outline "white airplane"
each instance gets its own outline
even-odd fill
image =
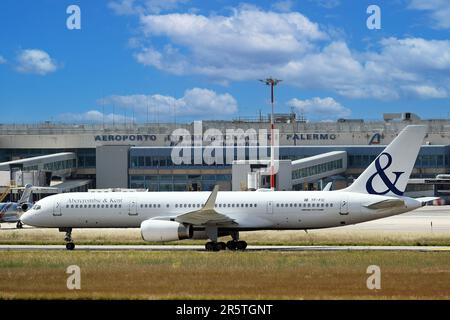
[[[245,250],[247,242],[239,240],[239,231],[268,230],[302,230],[337,227],[369,221],[403,213],[416,209],[434,198],[425,198],[413,199],[403,195],[426,131],[425,126],[411,125],[405,128],[348,188],[336,191],[288,191],[218,192],[217,185],[212,192],[151,192],[67,193],[50,196],[39,201],[20,218],[25,224],[38,227],[57,228],[62,232],[66,232],[66,249],[73,250],[75,246],[72,240],[71,233],[73,228],[140,228],[142,237],[145,241],[162,242],[189,239],[211,239],[204,247],[209,251],[219,251],[227,248],[231,250]],[[226,243],[217,241],[221,236],[231,236],[232,240]]]

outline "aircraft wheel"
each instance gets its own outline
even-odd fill
[[[220,250],[226,250],[227,247],[225,243],[224,242],[220,242],[216,244],[219,246]]]
[[[237,250],[241,250],[242,251],[246,249],[247,245],[248,244],[244,241],[238,241],[237,244]]]
[[[75,246],[76,245],[72,242],[68,242],[67,244],[66,242],[66,249],[69,250],[74,250]]]
[[[231,240],[229,241],[228,241],[226,245],[229,250],[233,251],[237,249],[237,246],[236,241],[232,240]]]
[[[213,251],[214,249],[214,244],[211,242],[207,242],[205,245],[206,252],[207,251]]]
[[[23,227],[23,223],[20,221],[18,221],[16,225],[17,230],[18,229],[22,229]]]

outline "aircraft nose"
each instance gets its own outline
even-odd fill
[[[30,210],[26,212],[20,217],[21,222],[27,225],[32,225],[33,217],[33,210]]]

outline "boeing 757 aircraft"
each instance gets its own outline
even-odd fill
[[[411,125],[405,128],[352,184],[345,189],[336,191],[288,191],[218,192],[217,185],[212,192],[156,192],[78,193],[67,193],[50,196],[39,201],[20,218],[25,224],[38,227],[57,228],[66,234],[65,241],[67,250],[73,250],[75,246],[71,234],[73,228],[140,228],[142,237],[145,241],[162,242],[189,239],[210,239],[205,246],[207,251],[219,251],[227,248],[231,250],[245,250],[247,243],[239,239],[239,231],[266,230],[301,230],[336,227],[359,223],[399,214],[414,210],[433,198],[412,199],[403,195],[426,131],[425,126]],[[217,241],[221,236],[231,236],[232,240],[226,243]]]

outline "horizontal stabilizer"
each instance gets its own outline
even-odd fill
[[[419,201],[424,205],[429,202],[440,199],[440,197],[422,197],[418,198],[415,198],[415,200]]]
[[[400,207],[405,206],[405,202],[401,199],[388,199],[380,201],[379,201],[363,206],[369,209],[384,209],[396,207]]]

